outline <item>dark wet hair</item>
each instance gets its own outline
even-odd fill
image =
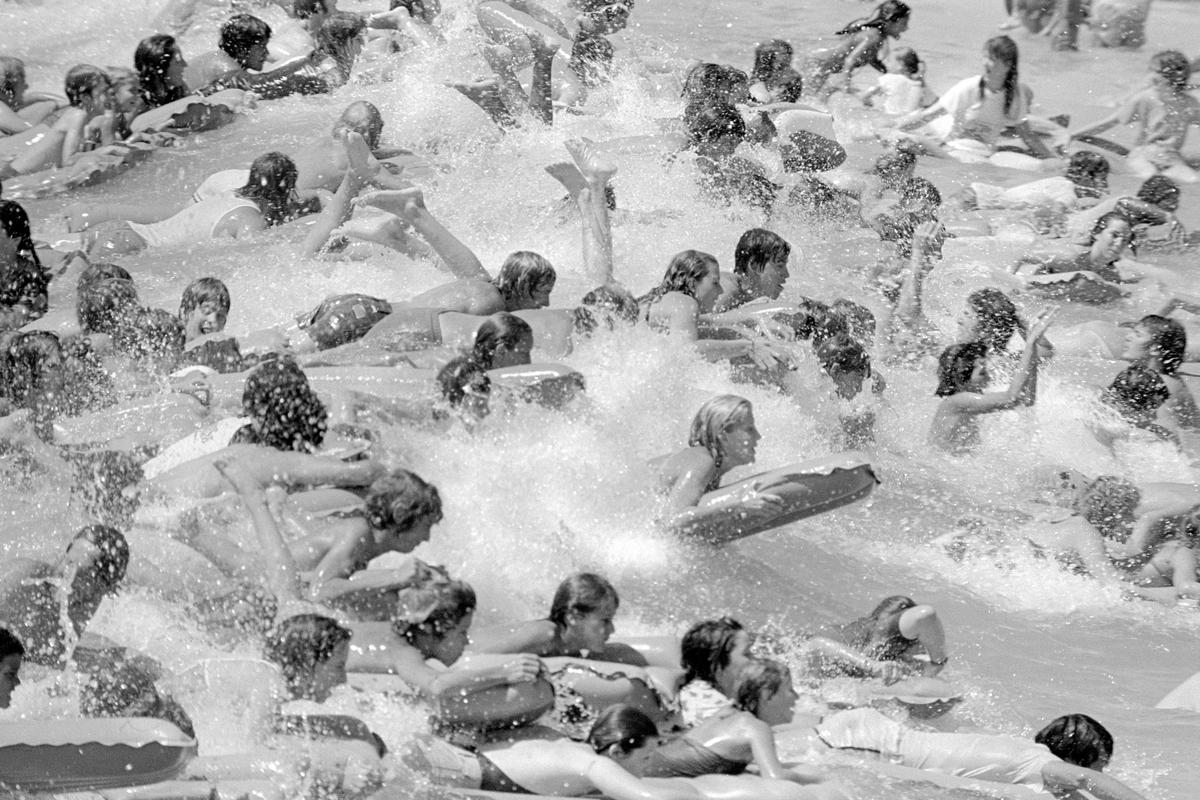
[[[112,332],[114,348],[135,359],[168,359],[172,363],[182,355],[185,343],[185,328],[178,317],[162,309],[140,308],[122,317]]]
[[[529,251],[516,251],[508,256],[503,263],[493,283],[501,295],[508,311],[520,310],[527,307],[521,304],[524,300],[528,299],[537,288],[546,283],[554,284],[557,279],[556,271],[548,259],[535,252]]]
[[[991,351],[1003,352],[1015,332],[1019,330],[1024,333],[1025,327],[1018,315],[1016,307],[1004,293],[992,286],[971,293],[966,300],[968,306],[978,319],[978,329],[975,338],[987,346]]]
[[[1108,228],[1110,224],[1116,221],[1122,222],[1132,230],[1133,225],[1129,218],[1119,211],[1110,211],[1097,218],[1089,233],[1088,246],[1094,243],[1098,235]]]
[[[877,320],[875,314],[865,305],[843,297],[835,300],[830,307],[832,312],[842,317],[846,334],[860,341],[874,340],[877,328]]]
[[[306,19],[318,13],[325,14],[331,13],[326,0],[293,0],[292,7],[292,14],[295,18],[302,19]]]
[[[631,324],[638,320],[638,307],[636,299],[625,289],[609,285],[598,287],[587,293],[573,311],[573,327],[576,332],[587,335],[594,333],[599,327],[599,322],[593,309],[603,309],[611,315],[606,321],[610,331],[614,326],[613,317]]]
[[[244,443],[257,444],[284,451],[311,452],[321,445],[327,428],[327,414],[325,406],[308,384],[307,377],[292,358],[280,358],[265,362],[251,372],[247,378],[243,394],[243,410],[252,421],[236,433],[231,443]]]
[[[62,398],[56,397],[54,393],[62,384],[62,380],[50,381],[54,373],[46,362],[51,359],[58,363],[58,378],[62,377],[63,350],[57,335],[49,331],[16,332],[9,340],[4,350],[4,369],[0,371],[8,384],[5,388],[16,407],[33,409],[37,431],[44,438],[52,436],[51,419],[57,411]]]
[[[18,257],[26,260],[33,264],[40,271],[44,271],[32,239],[29,217],[23,206],[15,201],[0,199],[0,229],[9,237],[18,240]]]
[[[567,627],[569,616],[573,614],[586,615],[599,609],[607,602],[611,601],[614,607],[619,606],[619,597],[613,585],[602,576],[592,573],[577,573],[570,576],[560,583],[553,597],[548,618],[556,627],[560,633]]]
[[[350,104],[343,111],[334,127],[334,133],[339,135],[347,131],[353,131],[362,135],[369,148],[373,150],[379,147],[381,137],[384,125],[383,117],[377,106],[365,100],[359,100]]]
[[[776,261],[787,261],[791,252],[791,246],[786,240],[772,231],[761,228],[752,228],[743,233],[735,246],[733,274],[743,275],[750,272],[761,273],[769,262]]]
[[[257,46],[264,45],[269,41],[272,32],[270,26],[262,20],[250,14],[240,13],[231,17],[221,26],[218,47],[245,68],[244,61],[250,50]]]
[[[884,0],[869,17],[854,20],[836,33],[836,35],[848,35],[856,33],[866,28],[875,28],[881,31],[890,23],[911,16],[911,10],[908,5],[900,0]]]
[[[1141,500],[1141,494],[1135,484],[1119,476],[1111,475],[1101,475],[1094,480],[1080,493],[1075,502],[1075,509],[1086,521],[1094,526],[1106,537],[1126,533],[1135,518],[1135,511]]]
[[[1104,156],[1091,150],[1081,150],[1072,154],[1065,171],[1066,178],[1076,184],[1085,184],[1088,188],[1097,187],[1094,197],[1099,195],[1099,190],[1107,187],[1107,181],[1110,171],[1110,164]]]
[[[755,49],[754,65],[750,75],[750,81],[761,81],[769,87],[773,88],[775,77],[790,66],[794,55],[794,50],[791,44],[783,40],[776,39],[761,43]]]
[[[143,98],[149,107],[154,108],[182,99],[188,93],[185,86],[167,86],[166,77],[172,63],[176,57],[177,43],[173,36],[166,34],[155,34],[141,40],[137,46],[134,56],[134,64]]]
[[[1150,61],[1150,67],[1153,72],[1164,78],[1175,92],[1187,91],[1192,72],[1191,64],[1188,58],[1182,53],[1176,50],[1167,50],[1155,54]]]
[[[909,75],[917,77],[922,84],[924,83],[923,72],[924,63],[917,53],[913,48],[904,48],[896,52],[896,61]]]
[[[1019,52],[1015,41],[1004,34],[990,38],[985,44],[985,50],[991,58],[1005,62],[1008,66],[1004,82],[1004,91],[1005,97],[1004,110],[1006,114],[1010,112],[1015,101],[1019,90]],[[981,76],[979,86],[980,99],[984,96],[986,76]]]
[[[85,333],[95,333],[112,334],[140,309],[137,291],[132,280],[117,278],[106,278],[87,285],[80,288],[76,305],[77,316],[81,329]]]
[[[728,668],[737,633],[744,630],[743,626],[736,620],[730,617],[723,617],[719,619],[703,621],[692,626],[681,639],[681,667],[685,670],[684,684],[698,679],[715,684],[717,671]]]
[[[647,294],[636,299],[640,306],[655,302],[669,292],[679,292],[696,299],[696,288],[713,266],[719,267],[719,263],[715,257],[705,252],[689,249],[675,254],[668,265],[661,283]]]
[[[0,55],[0,101],[10,105],[15,105],[15,91],[19,78],[25,77],[26,69],[24,61],[17,57],[12,56]]]
[[[906,180],[899,188],[899,204],[904,207],[909,207],[915,203],[925,206],[939,207],[942,202],[941,193],[931,181],[916,175]]]
[[[294,218],[299,204],[295,195],[295,187],[298,173],[294,162],[287,156],[278,152],[271,152],[259,156],[252,162],[247,183],[236,191],[237,195],[256,203],[268,226],[275,226]]]
[[[1161,174],[1148,177],[1140,186],[1136,194],[1137,198],[1153,205],[1161,205],[1164,201],[1178,198],[1180,194],[1180,189],[1178,184],[1170,178]]]
[[[477,603],[476,595],[472,587],[464,581],[437,579],[424,585],[400,590],[397,605],[397,613],[390,624],[394,633],[411,644],[421,633],[439,639],[476,609]]]
[[[179,314],[180,320],[184,320],[196,309],[208,302],[215,303],[225,314],[229,312],[231,305],[231,298],[228,288],[224,282],[214,277],[203,277],[189,283],[182,293]]]
[[[451,407],[459,407],[467,395],[465,389],[473,384],[477,391],[486,394],[490,392],[491,385],[486,368],[469,356],[464,355],[454,358],[440,369],[435,378],[443,397]]]
[[[1034,742],[1046,746],[1054,756],[1065,762],[1090,769],[1098,760],[1111,758],[1114,748],[1114,739],[1107,729],[1095,719],[1083,714],[1071,714],[1056,718],[1036,734]]]
[[[532,328],[521,318],[505,312],[501,312],[488,317],[477,330],[471,353],[472,360],[486,370],[493,368],[496,350],[502,345],[509,349],[516,349],[526,345],[531,349],[534,341]]]
[[[378,479],[368,487],[364,500],[367,520],[372,529],[408,531],[423,519],[433,517],[435,522],[443,518],[442,502],[437,488],[414,473],[403,469],[395,469],[390,474]]]
[[[946,397],[959,393],[968,383],[978,361],[987,356],[988,346],[982,342],[976,341],[967,343],[956,344],[946,348],[939,357],[938,372],[939,384],[935,391],[935,396]]]
[[[95,262],[87,265],[80,273],[76,286],[77,292],[82,292],[87,287],[106,279],[115,278],[132,282],[132,276],[128,271],[119,265],[108,262]]]
[[[1151,413],[1161,406],[1169,398],[1170,394],[1160,375],[1147,367],[1135,364],[1121,371],[1102,395],[1102,399],[1122,413],[1134,416],[1139,416]]]
[[[835,371],[844,372],[863,372],[869,375],[871,364],[870,358],[861,344],[846,334],[840,334],[822,343],[816,350],[816,356],[823,369],[831,376]]]
[[[845,162],[847,154],[843,146],[834,140],[810,131],[799,131],[788,136],[787,140],[780,142],[779,149],[784,169],[789,173],[822,172],[836,168]]]
[[[317,34],[316,39],[319,49],[334,56],[340,55],[340,51],[351,41],[360,36],[367,26],[364,17],[358,14],[342,11],[335,11],[322,24]]]
[[[624,754],[644,746],[647,740],[658,736],[659,732],[654,722],[643,712],[629,705],[623,704],[616,704],[610,706],[600,713],[587,735],[586,741],[596,753],[603,753],[615,745]]]
[[[97,87],[102,85],[111,86],[112,81],[107,72],[99,67],[88,64],[78,64],[69,69],[64,80],[64,92],[70,105],[78,106],[84,97],[88,95]]]
[[[290,695],[294,698],[300,697],[312,674],[323,663],[329,660],[340,645],[350,641],[352,632],[331,618],[315,614],[301,614],[286,619],[267,635],[264,644],[264,654],[267,659],[280,667]]]
[[[915,167],[916,157],[911,151],[897,149],[878,156],[871,171],[885,183],[894,184],[903,179],[906,180]]]
[[[841,627],[842,635],[850,646],[876,659],[893,660],[898,658],[914,644],[900,633],[899,619],[905,611],[918,605],[911,597],[897,595],[884,598],[869,614]]]
[[[706,62],[695,65],[685,76],[682,88],[682,93],[687,105],[697,104],[697,107],[710,102],[714,96],[727,93],[730,87],[731,73],[724,65],[712,62]]]
[[[1186,329],[1178,320],[1158,315],[1146,315],[1139,320],[1138,324],[1147,328],[1152,336],[1149,346],[1161,363],[1161,372],[1169,376],[1174,376],[1184,360],[1187,347]]]
[[[756,716],[764,700],[774,696],[783,687],[791,682],[791,673],[787,666],[778,661],[766,659],[753,659],[742,668],[736,675],[732,698],[736,707]]]
[[[0,627],[0,659],[6,658],[13,655],[24,656],[26,651],[24,646],[16,636],[6,628]]]
[[[77,531],[71,542],[82,540],[89,542],[97,548],[98,554],[94,567],[98,577],[110,591],[115,591],[125,577],[130,553],[127,541],[123,534],[115,528],[104,525],[89,525]]]
[[[815,348],[834,336],[848,332],[846,317],[834,310],[830,305],[812,298],[802,298],[797,304],[797,310],[801,317],[801,321],[797,331],[798,336],[809,339]]]
[[[746,136],[746,125],[739,111],[731,104],[723,102],[692,103],[685,109],[684,120],[690,145],[695,147],[729,135],[742,139]]]

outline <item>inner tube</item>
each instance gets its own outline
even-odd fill
[[[310,385],[317,392],[328,392],[347,389],[387,398],[402,397],[427,400],[431,403],[438,397],[434,379],[437,370],[397,367],[315,367],[304,370]],[[584,388],[583,376],[572,368],[559,364],[543,363],[493,369],[488,372],[493,390],[527,402],[532,402],[552,408],[559,407],[581,394]]]
[[[227,89],[208,96],[191,95],[138,115],[129,126],[134,133],[154,131],[183,132],[201,132],[216,129],[230,123],[245,105],[245,92],[238,89]]]
[[[145,144],[122,144],[113,146],[121,152],[97,152],[85,154],[69,167],[47,169],[4,180],[4,191],[6,198],[22,200],[42,198],[66,192],[81,187],[97,184],[120,174],[149,157],[158,148]]]
[[[735,516],[724,516],[717,524],[705,524],[683,529],[678,532],[714,544],[727,543],[841,507],[865,498],[879,482],[872,467],[863,454],[852,451],[811,460],[761,473],[706,494],[696,506],[700,510],[727,505],[731,498],[741,497],[757,489],[779,496],[783,501],[781,509],[755,512],[746,511]]]
[[[158,783],[176,777],[197,752],[197,742],[170,723],[154,718],[119,718],[52,720],[32,722],[0,723],[0,784],[6,789],[32,793],[48,792],[93,791]]]
[[[280,714],[274,719],[273,726],[275,733],[309,739],[333,739],[347,741],[361,741],[376,749],[381,757],[387,752],[383,743],[362,720],[348,715],[324,714]],[[383,747],[383,752],[378,751]]]
[[[1126,290],[1119,285],[1107,281],[1090,271],[1074,271],[1045,275],[1024,276],[1026,289],[1041,296],[1094,305],[1106,305],[1128,296]]]

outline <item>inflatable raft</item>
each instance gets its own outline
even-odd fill
[[[1026,289],[1041,296],[1094,305],[1106,305],[1127,296],[1127,291],[1119,285],[1107,281],[1090,271],[1074,271],[1052,274],[1023,276]]]
[[[865,498],[879,482],[871,466],[861,453],[849,452],[803,462],[758,474],[704,495],[696,506],[698,511],[713,510],[713,515],[678,526],[676,530],[683,535],[713,544],[722,544],[740,539],[841,507]],[[782,508],[760,511],[738,510],[735,502],[732,511],[727,510],[731,501],[756,491],[770,493],[782,499]]]
[[[196,754],[197,743],[169,722],[150,718],[106,718],[0,723],[0,785],[8,790],[28,793],[97,790],[153,784],[175,778]]]
[[[398,367],[347,367],[313,367],[305,370],[310,386],[318,392],[349,390],[386,398],[404,397],[414,399],[427,399],[432,403],[437,397],[435,378],[437,370],[417,369]],[[489,370],[493,392],[512,396],[521,400],[551,407],[558,407],[582,393],[584,386],[583,376],[569,367],[558,364],[532,364]]]
[[[68,167],[48,169],[4,180],[4,193],[7,198],[19,200],[37,199],[100,183],[124,172],[148,158],[157,148],[146,144],[123,144],[110,146],[116,151],[88,153]]]
[[[247,107],[246,92],[238,89],[227,89],[205,97],[191,95],[143,113],[133,120],[130,127],[134,133],[157,131],[192,133],[214,130],[231,122],[243,108]]]

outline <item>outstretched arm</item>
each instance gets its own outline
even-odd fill
[[[245,469],[240,462],[233,460],[228,462],[216,461],[213,465],[236,490],[250,515],[253,524],[268,586],[280,602],[300,600],[298,573],[294,560],[280,533],[275,519],[271,513],[262,486],[251,472]]]
[[[1098,771],[1058,761],[1045,765],[1042,769],[1042,776],[1047,790],[1059,794],[1056,790],[1069,791],[1084,790],[1099,800],[1148,800],[1145,796],[1117,780]]]
[[[408,222],[434,250],[450,272],[460,279],[479,279],[490,281],[491,277],[473,251],[463,243],[426,209],[422,191],[417,186],[408,189],[375,191],[363,194],[358,200],[360,204],[373,206],[396,215]]]
[[[1011,408],[1020,402],[1028,381],[1036,375],[1037,365],[1038,341],[1049,325],[1057,309],[1053,308],[1041,313],[1037,321],[1032,325],[1020,360],[1007,389],[1001,392],[990,392],[983,394],[961,393],[947,399],[954,401],[960,413],[972,414],[985,413]]]
[[[363,137],[358,132],[350,131],[343,137],[349,165],[336,193],[322,211],[306,236],[302,251],[304,256],[314,256],[326,246],[332,233],[351,216],[353,209],[352,203],[378,168],[377,164],[372,165],[370,152]]]

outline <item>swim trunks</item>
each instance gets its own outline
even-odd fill
[[[356,341],[361,338],[382,319],[392,313],[392,305],[385,300],[361,294],[333,295],[311,312],[297,318],[300,328],[305,331],[321,350],[327,349]]]
[[[747,765],[743,762],[727,759],[705,746],[685,736],[680,736],[666,742],[654,750],[641,776],[650,778],[693,777],[712,774],[735,775],[743,773]]]

